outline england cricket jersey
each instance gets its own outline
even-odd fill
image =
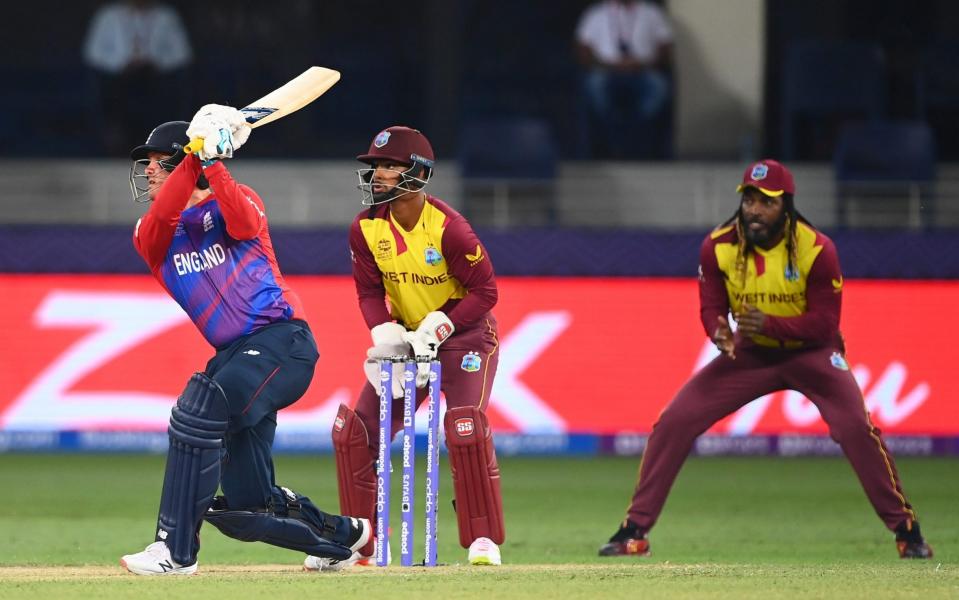
[[[361,309],[369,328],[393,319],[414,330],[427,313],[438,310],[445,312],[458,330],[474,324],[490,311],[497,301],[497,289],[490,259],[478,238],[464,217],[437,198],[428,195],[418,221],[411,231],[404,230],[391,215],[388,202],[358,215],[351,226],[350,241],[354,276]],[[385,299],[389,300],[389,311],[386,306]]]
[[[198,159],[190,155],[170,174],[148,212],[138,221],[134,236],[134,245],[149,266],[154,276],[185,311],[209,343],[215,347],[222,347],[268,324],[304,317],[299,299],[285,283],[276,261],[269,234],[263,202],[253,190],[235,182],[222,162],[215,163],[203,172],[210,182],[212,195],[193,207],[184,209],[201,169]]]
[[[700,265],[700,283],[701,317],[708,336],[712,336],[717,326],[717,317],[739,312],[747,304],[765,313],[766,317],[762,332],[751,337],[751,342],[760,346],[790,349],[813,345],[824,345],[839,340],[839,325],[843,280],[835,246],[829,238],[801,220],[797,225],[796,264],[790,267],[786,239],[769,250],[750,245],[746,259],[744,276],[736,269],[739,241],[735,225],[718,228],[705,238],[701,248]]]

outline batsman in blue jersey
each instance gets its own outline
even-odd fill
[[[285,282],[274,256],[263,202],[253,189],[236,182],[222,161],[245,142],[251,131],[238,109],[208,104],[188,123],[181,121],[163,123],[152,131],[145,143],[132,151],[131,185],[135,199],[153,202],[136,226],[132,242],[160,284],[185,311],[216,352],[203,371],[193,374],[177,401],[168,424],[169,447],[154,541],[141,552],[121,557],[121,565],[138,575],[192,574],[197,571],[200,527],[204,519],[228,536],[243,541],[261,541],[336,563],[368,543],[371,533],[370,521],[324,513],[307,498],[275,483],[272,451],[277,411],[298,401],[311,382],[319,355],[299,298]],[[183,147],[194,137],[206,140],[197,154],[187,154]]]

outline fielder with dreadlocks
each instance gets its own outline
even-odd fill
[[[900,558],[931,558],[932,550],[922,538],[914,510],[905,497],[892,456],[869,418],[860,389],[848,367],[839,326],[843,279],[834,242],[811,226],[794,208],[794,177],[784,165],[769,159],[749,165],[737,190],[741,195],[740,207],[732,217],[707,236],[701,247],[699,282],[702,326],[722,353],[686,382],[653,426],[639,469],[639,477],[628,512],[618,531],[599,549],[600,556],[649,555],[648,533],[658,519],[670,489],[696,438],[720,420],[758,397],[786,388],[800,392],[815,404],[856,473],[875,511],[895,537]],[[734,333],[726,317],[732,312],[738,325]]]

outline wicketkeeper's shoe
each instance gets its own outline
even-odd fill
[[[642,531],[639,527],[627,519],[609,540],[609,541],[600,548],[598,554],[601,556],[650,556],[650,546],[648,541],[646,532]]]
[[[119,562],[130,572],[139,575],[193,575],[197,570],[198,562],[188,565],[180,565],[173,560],[166,544],[162,540],[148,545],[144,551],[137,553],[123,556]]]
[[[469,548],[468,555],[468,560],[471,565],[501,565],[501,554],[498,546],[491,539],[484,537],[480,537],[473,541]]]
[[[918,521],[906,520],[899,525],[896,530],[896,542],[897,548],[900,558],[928,559],[933,557],[933,550],[926,542],[921,533]]]

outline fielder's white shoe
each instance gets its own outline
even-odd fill
[[[162,540],[148,545],[144,551],[137,553],[123,556],[119,563],[130,572],[139,575],[193,575],[197,570],[198,562],[184,566],[174,562],[167,546]]]
[[[468,557],[470,565],[501,565],[501,554],[498,546],[491,539],[484,537],[480,537],[473,541],[469,548]]]

